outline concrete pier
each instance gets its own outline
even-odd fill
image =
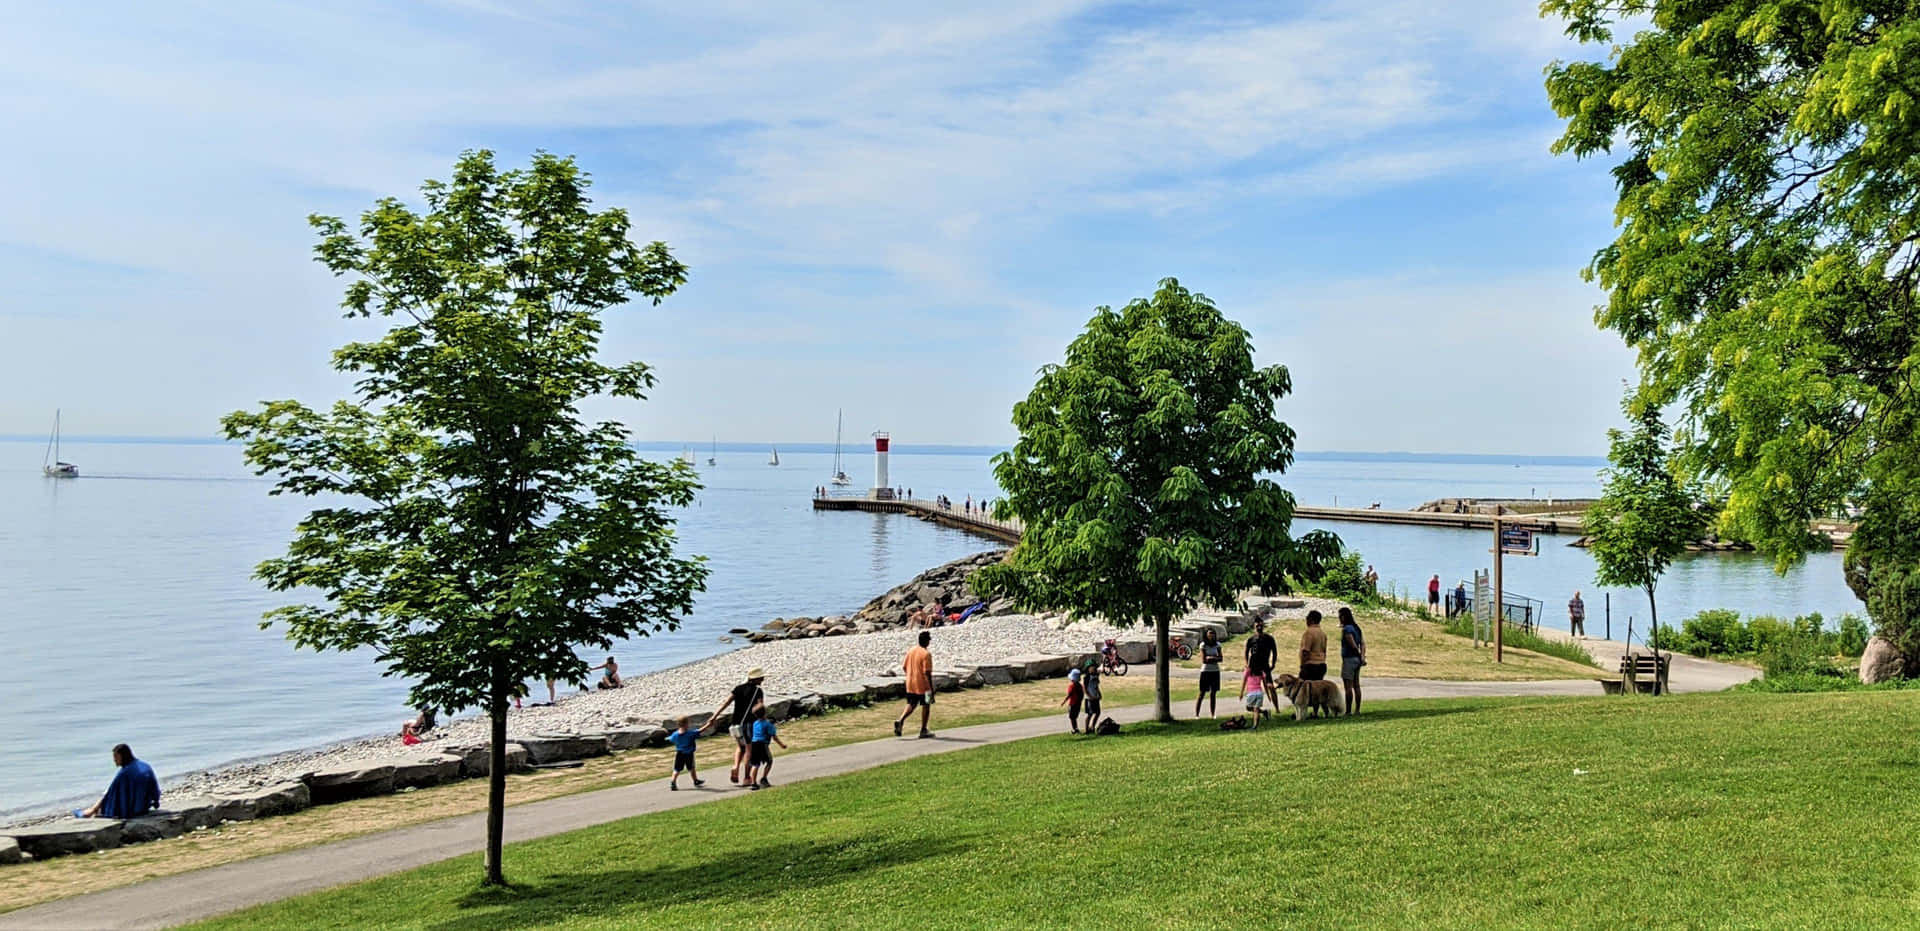
[[[814,496],[812,503],[814,510],[841,510],[906,514],[1010,545],[1019,542],[1023,526],[1017,521],[999,521],[975,511],[970,514],[959,508],[943,509],[935,501],[912,499],[883,499],[848,496]]]

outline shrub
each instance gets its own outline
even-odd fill
[[[1752,649],[1746,627],[1742,624],[1738,611],[1722,609],[1711,609],[1702,611],[1682,623],[1683,630],[1686,636],[1697,642],[1705,651],[1694,655],[1706,655],[1710,653],[1742,653]]]
[[[1849,613],[1841,617],[1837,638],[1838,651],[1841,655],[1857,658],[1862,656],[1871,633],[1865,620],[1854,614]]]
[[[1791,624],[1770,616],[1760,616],[1752,619],[1747,626],[1747,637],[1750,649],[1755,652],[1764,652],[1775,642],[1781,638],[1792,635],[1793,629]]]
[[[1767,677],[1800,675],[1845,676],[1846,672],[1833,664],[1829,652],[1823,649],[1819,637],[1796,635],[1776,639],[1761,655],[1762,666]]]
[[[1659,650],[1682,653],[1703,657],[1709,654],[1709,646],[1688,631],[1663,626],[1648,639],[1649,646]]]
[[[1322,576],[1313,583],[1302,587],[1314,593],[1325,597],[1336,598],[1358,604],[1370,604],[1376,599],[1376,592],[1366,584],[1362,555],[1355,550],[1346,550],[1328,562]]]

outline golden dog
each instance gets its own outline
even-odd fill
[[[1304,720],[1311,712],[1316,718],[1324,712],[1329,715],[1344,715],[1345,709],[1343,692],[1337,683],[1324,680],[1307,681],[1289,674],[1281,674],[1275,678],[1276,685],[1284,696],[1293,704],[1295,721]]]

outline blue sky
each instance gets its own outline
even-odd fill
[[[662,382],[647,404],[596,404],[647,440],[827,441],[840,407],[854,436],[889,428],[900,443],[1006,443],[1009,408],[1101,304],[1124,304],[1170,274],[1211,297],[1252,332],[1261,361],[1288,364],[1297,389],[1281,406],[1303,449],[1562,454],[1601,453],[1632,356],[1590,321],[1600,296],[1577,271],[1613,233],[1607,166],[1550,157],[1556,126],[1540,84],[1548,61],[1581,54],[1527,3],[1111,4],[1063,1],[792,6],[726,1],[687,5],[443,1],[435,3],[35,4],[16,6],[0,39],[0,121],[13,128],[0,156],[6,206],[0,217],[0,434],[42,431],[57,404],[73,434],[210,435],[220,414],[268,397],[327,401],[345,388],[326,363],[333,347],[371,331],[337,317],[340,284],[311,262],[307,213],[355,214],[380,195],[410,195],[468,148],[491,147],[513,165],[537,148],[576,155],[595,176],[597,203],[627,207],[639,238],[666,240],[693,269],[687,288],[658,308],[631,304],[609,322],[607,355],[654,363]]]

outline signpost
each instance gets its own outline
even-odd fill
[[[1503,556],[1509,553],[1516,555],[1536,555],[1533,527],[1505,525],[1496,514],[1493,524],[1494,535],[1493,592],[1493,638],[1496,662],[1503,662],[1504,597],[1503,580]]]
[[[1474,646],[1492,645],[1490,624],[1493,617],[1491,604],[1492,590],[1489,574],[1483,570],[1475,570],[1473,578],[1474,586]]]

